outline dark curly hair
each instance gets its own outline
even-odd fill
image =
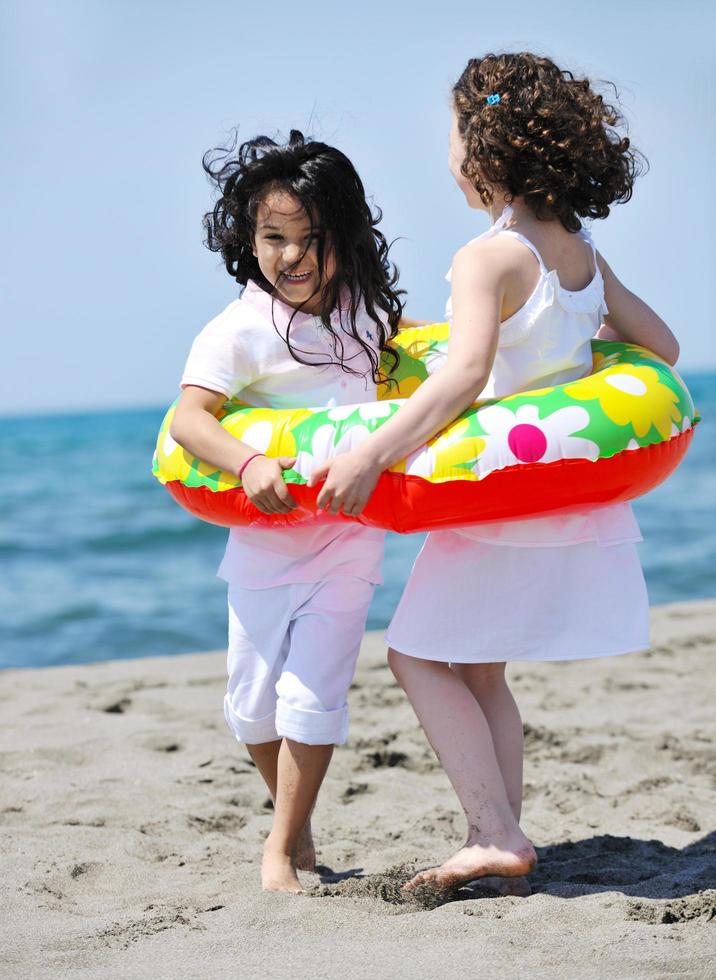
[[[461,169],[488,207],[492,202],[491,186],[502,185],[509,200],[521,195],[538,219],[547,220],[556,217],[570,233],[581,230],[580,218],[607,218],[612,204],[630,200],[635,179],[648,164],[645,159],[617,129],[625,126],[623,116],[590,86],[590,82],[556,66],[550,59],[525,52],[492,54],[470,60],[452,90],[459,131],[467,149]],[[499,94],[499,101],[489,104],[486,97]]]
[[[397,268],[388,260],[389,245],[377,226],[383,215],[378,207],[373,212],[366,200],[363,184],[349,159],[336,148],[306,138],[297,130],[291,130],[288,142],[281,144],[264,135],[238,145],[235,137],[232,147],[212,149],[203,157],[203,168],[220,193],[212,211],[203,216],[207,248],[222,254],[228,274],[244,286],[250,278],[275,298],[276,288],[263,276],[252,248],[258,208],[268,192],[280,189],[293,195],[304,208],[317,238],[318,268],[324,268],[324,256],[329,245],[335,260],[335,274],[320,286],[320,319],[332,338],[334,360],[319,362],[302,360],[290,337],[292,317],[286,335],[280,333],[295,360],[317,366],[338,362],[347,373],[362,376],[344,358],[344,344],[329,319],[346,287],[351,297],[344,329],[358,342],[369,358],[373,380],[378,384],[387,380],[376,352],[362,339],[355,322],[360,303],[376,326],[379,348],[393,356],[394,367],[399,359],[396,351],[385,346],[397,331],[402,312]]]

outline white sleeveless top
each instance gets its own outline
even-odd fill
[[[604,295],[604,283],[596,258],[596,250],[589,232],[583,228],[577,235],[591,246],[594,262],[594,276],[585,288],[575,291],[566,290],[560,284],[557,270],[548,270],[537,248],[523,235],[505,227],[513,212],[508,204],[491,228],[473,241],[504,233],[522,242],[534,255],[539,265],[539,280],[525,305],[501,323],[497,350],[491,373],[479,398],[499,398],[522,391],[575,381],[590,373],[592,366],[591,341],[608,311]],[[459,529],[459,533],[487,543],[529,547],[572,545],[591,541],[606,545],[643,540],[629,503],[617,503],[564,514],[489,523]],[[446,307],[446,319],[452,319],[452,304],[449,298]],[[451,281],[451,269],[445,278]]]

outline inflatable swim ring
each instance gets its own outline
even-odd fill
[[[306,486],[313,466],[355,446],[389,418],[428,375],[445,363],[449,325],[443,323],[401,330],[393,342],[400,352],[400,362],[393,376],[399,387],[382,387],[377,402],[326,409],[269,410],[228,400],[219,416],[220,423],[236,437],[268,455],[297,457],[295,465],[284,477],[300,507],[288,515],[264,515],[247,500],[236,477],[216,469],[189,455],[169,434],[175,404],[168,410],[161,427],[153,463],[154,475],[189,513],[218,525],[282,525],[320,521],[353,520],[403,533],[543,514],[639,497],[660,483],[677,467],[688,447],[698,418],[691,396],[677,372],[655,354],[634,345],[594,340],[592,374],[575,382],[476,403],[427,444],[383,474],[364,512],[357,518],[315,514],[318,489]]]

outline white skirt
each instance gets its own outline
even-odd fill
[[[385,638],[393,649],[404,654],[423,659],[457,663],[564,660],[609,656],[647,649],[650,645],[647,589],[634,542],[607,545],[591,542],[554,547],[523,547],[485,544],[452,531],[430,532],[418,557]]]

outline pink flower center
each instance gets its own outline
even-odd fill
[[[536,426],[529,424],[518,424],[511,429],[508,436],[508,444],[511,451],[520,461],[528,463],[536,462],[543,457],[547,449],[547,440],[543,432]]]

